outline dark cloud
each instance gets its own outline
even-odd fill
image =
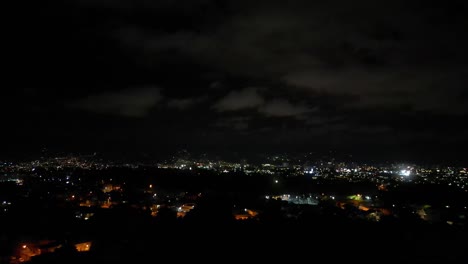
[[[234,116],[236,117],[231,117],[219,120],[214,123],[215,127],[225,128],[229,129],[233,129],[237,131],[247,131],[249,128],[249,122],[251,121],[249,117],[241,116]]]
[[[351,103],[357,107],[406,105],[418,110],[462,111],[465,103],[457,100],[462,87],[458,84],[468,71],[463,61],[468,58],[465,49],[460,49],[468,40],[461,36],[461,26],[447,23],[450,18],[444,11],[453,12],[456,5],[438,10],[430,9],[432,3],[422,4],[424,8],[418,8],[418,4],[401,1],[388,1],[377,4],[370,1],[347,3],[340,1],[330,1],[324,3],[305,1],[295,1],[291,4],[275,1],[259,1],[255,3],[241,1],[235,5],[237,12],[215,26],[211,25],[204,31],[183,30],[167,34],[156,33],[149,31],[140,32],[140,28],[124,28],[138,37],[128,37],[128,33],[121,36],[121,41],[137,43],[128,47],[138,49],[146,54],[168,50],[176,50],[180,53],[234,74],[251,78],[266,78],[274,82],[281,82],[314,92],[324,92],[340,95],[355,95],[361,99]],[[441,90],[446,98],[439,100]]]
[[[185,110],[192,107],[196,106],[196,105],[201,103],[207,99],[206,97],[196,97],[192,98],[172,99],[168,100],[167,105],[168,107],[173,108],[180,110]]]
[[[149,87],[141,87],[143,88],[138,88],[102,93],[89,96],[70,104],[71,107],[101,114],[105,114],[118,115],[126,117],[142,117],[147,115],[151,109],[157,105],[163,99],[159,88]]]
[[[303,116],[308,113],[312,112],[312,109],[304,103],[295,104],[286,99],[281,98],[265,99],[266,95],[259,92],[263,89],[255,88],[243,88],[245,89],[232,91],[222,98],[213,106],[217,111],[224,112],[250,110],[252,115],[257,112],[267,117],[298,117]]]
[[[299,104],[295,105],[288,101],[283,99],[275,99],[268,102],[260,107],[259,111],[267,116],[278,117],[299,117],[305,114],[312,112],[312,110],[307,106],[303,104]]]
[[[385,108],[399,108],[403,106],[412,110],[421,111],[453,113],[462,113],[468,110],[465,106],[465,102],[458,100],[462,88],[460,83],[453,81],[462,76],[464,69],[459,69],[455,72],[447,72],[444,68],[436,72],[432,69],[423,69],[411,70],[404,68],[389,69],[385,71],[376,69],[355,68],[330,72],[311,71],[292,73],[284,77],[284,81],[301,89],[308,91],[339,95],[347,95],[355,99],[347,102],[346,107],[373,108],[377,106]]]
[[[247,109],[254,109],[264,104],[264,99],[260,93],[259,94],[258,88],[244,88],[246,89],[239,90],[229,92],[226,96],[220,99],[213,107],[217,110],[222,112],[225,111],[235,111]]]
[[[129,120],[143,131],[152,131],[148,136],[134,137],[144,141],[184,141],[219,145],[249,142],[249,146],[276,141],[293,149],[303,145],[346,146],[359,144],[377,146],[379,141],[390,142],[396,146],[426,144],[438,141],[443,145],[454,138],[467,145],[461,134],[467,131],[462,121],[467,118],[468,51],[466,1],[370,1],[246,0],[95,0],[74,0],[42,7],[40,12],[28,11],[32,21],[23,35],[37,42],[24,47],[26,75],[31,76],[16,91],[30,90],[35,93],[17,93],[1,107],[18,109],[17,120],[28,120],[38,108],[46,116],[56,116],[57,120],[72,113],[78,124],[90,117],[104,119],[89,123],[115,127],[126,126]],[[46,122],[41,131],[47,132],[52,122]]]

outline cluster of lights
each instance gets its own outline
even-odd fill
[[[411,172],[412,171],[408,170],[405,169],[400,171],[400,175],[407,177],[410,176]]]

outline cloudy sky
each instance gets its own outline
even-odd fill
[[[390,155],[394,157],[457,158],[467,151],[468,53],[467,17],[468,5],[463,1],[369,1],[330,0],[326,1],[292,0],[71,0],[67,1],[50,1],[21,11],[21,26],[16,37],[20,49],[12,66],[19,73],[2,97],[3,129],[7,131],[6,153],[47,147],[73,151],[95,151],[108,150],[160,152],[181,148],[231,152],[294,151],[327,151],[331,149],[375,157]]]

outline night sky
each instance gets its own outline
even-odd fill
[[[200,151],[252,153],[256,152],[327,151],[331,150],[380,159],[397,158],[466,161],[468,146],[468,89],[468,6],[467,1],[398,1],[225,0],[70,0],[41,2],[21,8],[15,32],[15,59],[10,68],[16,73],[13,82],[4,82],[5,92],[1,98],[3,141],[2,156],[39,150],[43,147],[65,151],[93,151],[162,153],[181,148]]]

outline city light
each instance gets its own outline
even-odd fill
[[[400,173],[400,175],[407,177],[410,176],[411,173],[410,170],[401,170]]]
[[[295,1],[177,0],[111,1],[55,1],[39,6],[22,5],[13,17],[21,19],[22,28],[13,30],[19,51],[8,67],[15,85],[6,85],[0,100],[2,133],[0,165],[0,263],[146,263],[168,261],[202,263],[212,259],[221,262],[292,262],[296,261],[323,262],[457,263],[468,263],[468,215],[468,1]]]

